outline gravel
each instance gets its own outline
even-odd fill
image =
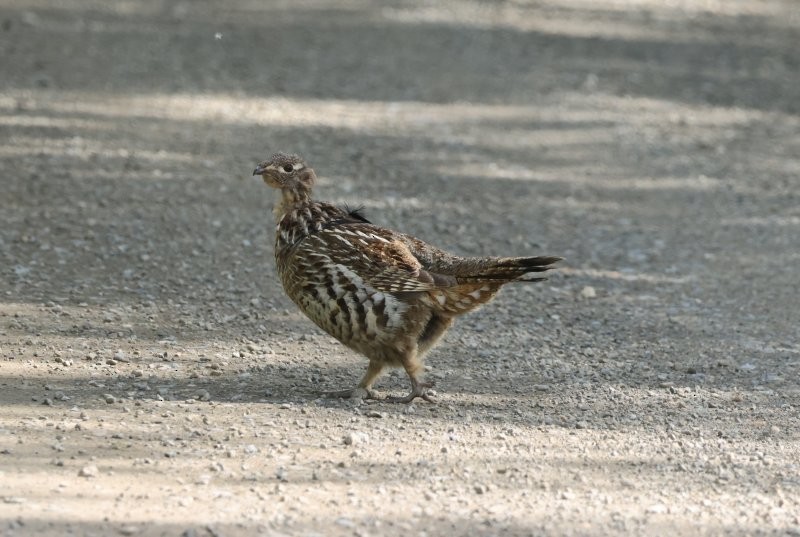
[[[797,329],[798,173],[800,80],[795,49],[800,37],[796,6],[790,1],[690,2],[386,2],[240,3],[81,3],[62,8],[21,0],[0,8],[0,50],[8,61],[0,78],[0,172],[0,499],[3,535],[332,535],[800,535],[800,342]],[[366,363],[315,328],[281,292],[272,262],[272,192],[249,175],[255,163],[277,150],[301,152],[319,172],[318,197],[364,207],[368,218],[464,254],[553,254],[568,259],[545,283],[505,289],[491,305],[461,320],[426,360],[438,405],[328,400],[321,393],[354,386]],[[399,372],[382,377],[376,388],[388,396],[408,393],[407,379]]]

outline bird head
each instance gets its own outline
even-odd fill
[[[254,170],[252,175],[261,175],[265,183],[272,187],[286,190],[310,192],[316,179],[313,169],[307,166],[301,157],[292,154],[276,153],[270,159],[260,162]]]

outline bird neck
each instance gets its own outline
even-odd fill
[[[281,191],[281,198],[276,201],[273,212],[276,222],[280,222],[283,217],[297,207],[311,202],[310,190],[305,188],[283,188]]]

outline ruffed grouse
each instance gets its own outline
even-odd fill
[[[278,273],[287,294],[311,320],[330,335],[370,359],[367,371],[356,388],[330,394],[339,397],[376,398],[371,386],[385,367],[403,367],[411,380],[411,391],[406,397],[386,398],[392,402],[409,402],[418,397],[431,401],[427,391],[433,384],[421,381],[422,357],[442,336],[453,323],[454,317],[476,309],[493,298],[502,285],[511,282],[536,282],[545,278],[525,278],[528,274],[546,271],[562,258],[550,256],[522,257],[459,257],[441,250],[411,236],[377,226],[365,219],[359,212],[312,200],[311,193],[316,177],[314,171],[298,156],[279,153],[258,164],[252,175],[262,175],[267,185],[281,190],[281,198],[275,203],[274,214],[277,222],[275,252]]]

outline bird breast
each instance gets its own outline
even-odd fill
[[[351,346],[359,342],[390,340],[403,325],[409,307],[407,303],[388,293],[381,292],[365,282],[353,267],[334,262],[322,250],[309,251],[303,248],[296,248],[286,256],[278,256],[278,272],[287,294],[312,321],[335,338]]]

